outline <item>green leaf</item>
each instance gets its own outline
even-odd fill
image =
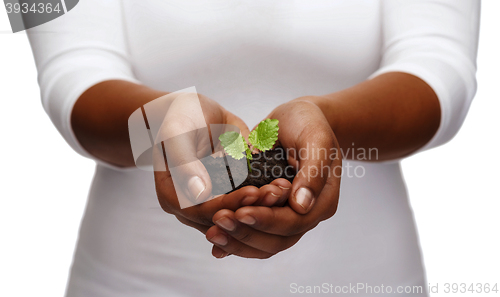
[[[219,136],[219,140],[221,141],[221,144],[229,155],[238,160],[242,159],[244,157],[244,153],[248,147],[242,135],[233,131],[229,131]]]
[[[247,145],[245,152],[246,150],[246,156],[248,160],[252,160],[253,159],[252,152],[248,146]]]
[[[251,132],[249,136],[249,141],[252,145],[258,149],[263,152],[271,149],[274,145],[278,138],[278,132],[279,128],[278,125],[279,121],[276,119],[267,119],[261,122],[260,122],[256,129]]]
[[[252,172],[252,168],[250,163],[250,159],[251,160],[253,159],[252,152],[248,146],[247,144],[246,149],[246,153],[247,165],[250,172]]]

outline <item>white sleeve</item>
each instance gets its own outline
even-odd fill
[[[85,157],[94,158],[84,150],[77,140],[72,130],[70,119],[72,109],[76,101],[85,90],[98,83],[106,80],[117,79],[137,82],[133,75],[127,56],[128,55],[124,33],[121,4],[120,0],[87,0],[79,2],[76,7],[62,16],[45,24],[27,30],[28,35],[36,63],[43,107],[58,130],[73,149]]]
[[[439,129],[434,136],[420,151],[441,145],[452,139],[461,127],[477,88],[475,75],[480,13],[480,0],[428,0],[418,1],[396,0],[382,0],[383,55],[381,66],[370,78],[389,72],[404,72],[417,76],[427,83],[436,93],[440,103],[441,111],[441,120]]]

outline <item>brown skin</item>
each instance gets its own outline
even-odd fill
[[[436,94],[424,81],[412,75],[394,72],[381,75],[342,91],[322,96],[308,96],[295,99],[276,108],[268,117],[280,119],[280,131],[279,140],[285,148],[292,147],[299,149],[307,143],[315,143],[317,148],[353,148],[374,148],[378,149],[379,160],[388,160],[403,157],[417,150],[430,140],[437,130],[440,122],[440,106]],[[201,210],[192,216],[179,216],[178,210],[173,211],[182,222],[205,233],[208,240],[215,244],[212,253],[219,258],[232,254],[244,257],[267,258],[295,244],[305,232],[312,229],[321,221],[332,217],[337,209],[340,179],[334,175],[311,178],[307,174],[300,178],[296,178],[292,185],[287,185],[283,180],[279,180],[268,187],[247,189],[258,200],[273,191],[289,198],[286,207],[248,206],[228,201],[241,201],[245,193],[232,192],[234,198],[212,203],[209,211]],[[72,123],[77,138],[87,151],[98,158],[116,165],[126,167],[134,165],[128,135],[127,121],[130,114],[144,104],[165,94],[136,84],[119,81],[108,81],[93,86],[80,97],[73,110]],[[302,186],[308,187],[314,195],[311,205],[305,209],[296,202],[297,189]],[[229,218],[236,227],[231,231],[223,228],[220,218]],[[293,160],[305,171],[309,160]],[[254,217],[255,223],[251,225],[242,223],[247,216]],[[341,164],[341,158],[330,160],[332,168]],[[224,244],[215,243],[222,235]],[[205,220],[211,216],[214,226]]]
[[[290,143],[303,143],[295,147],[305,147],[305,143],[320,143],[319,147],[330,148],[339,145],[345,152],[354,142],[356,148],[378,148],[379,160],[387,160],[403,157],[425,145],[437,131],[440,121],[440,106],[436,94],[425,82],[414,76],[402,73],[388,73],[342,91],[323,96],[308,96],[295,99],[276,108],[268,117],[280,119],[280,142],[286,137],[287,143],[284,147],[290,147]],[[267,258],[294,245],[304,233],[315,227],[320,221],[330,218],[336,212],[339,196],[340,178],[325,175],[325,178],[316,178],[311,188],[315,197],[309,209],[305,210],[300,207],[295,200],[297,188],[305,179],[294,179],[288,206],[282,207],[266,207],[254,206],[242,207],[235,212],[226,209],[216,213],[213,220],[215,222],[225,217],[234,221],[237,227],[232,232],[218,225],[211,227],[206,233],[207,239],[220,238],[220,234],[227,237],[227,243],[223,245],[214,242],[212,254],[219,258],[230,254],[255,258]],[[245,225],[243,217],[252,216],[256,222],[251,225]],[[322,113],[317,113],[315,109],[304,102],[312,102]],[[331,131],[335,132],[333,139],[326,137]],[[332,160],[331,166],[338,166],[340,162]],[[310,133],[301,133],[311,125]],[[323,120],[328,122],[329,128],[324,127]]]
[[[115,80],[113,81],[105,81],[95,85],[84,92],[76,102],[72,112],[71,119],[72,127],[77,138],[83,147],[91,154],[97,158],[120,167],[131,167],[135,165],[130,144],[128,128],[128,118],[134,111],[150,101],[160,97],[168,93],[154,90],[145,86],[123,81]]]
[[[324,96],[318,96],[304,97],[304,99],[314,102],[320,107],[338,139],[341,147],[345,149],[355,143],[355,147],[366,148],[377,148],[379,153],[379,160],[389,160],[404,157],[425,145],[433,136],[439,127],[441,114],[439,101],[432,88],[419,78],[405,73],[387,73],[344,90]]]
[[[99,83],[83,93],[74,106],[71,119],[72,125],[76,136],[84,148],[95,157],[120,167],[128,167],[135,166],[131,149],[128,130],[128,117],[137,109],[147,103],[169,93],[153,90],[144,86],[128,82],[115,80]],[[205,230],[212,225],[212,218],[215,213],[222,209],[236,210],[242,206],[255,204],[255,202],[266,200],[268,196],[279,197],[277,203],[281,203],[287,199],[287,192],[278,187],[276,183],[289,184],[289,181],[282,180],[260,189],[253,187],[245,187],[228,195],[224,195],[204,203],[181,210],[175,192],[172,179],[168,171],[155,171],[155,181],[160,205],[164,211],[173,214],[183,223],[201,230]],[[244,135],[248,136],[249,130],[241,120],[223,108],[219,104],[200,94],[199,98],[207,123],[230,124],[238,126]],[[186,115],[181,120],[184,127]]]

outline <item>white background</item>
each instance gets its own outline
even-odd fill
[[[12,34],[4,6],[0,10],[0,96],[3,106],[0,110],[1,161],[0,166],[0,296],[63,296],[78,230],[94,168],[94,163],[81,157],[71,150],[52,125],[41,106],[34,63],[25,32]],[[500,231],[500,189],[499,159],[500,133],[500,0],[487,0],[483,2],[478,62],[478,92],[462,129],[452,141],[444,146],[420,154],[403,161],[404,172],[417,222],[429,282],[433,285],[439,284],[440,293],[431,296],[453,296],[443,293],[445,283],[500,283]],[[493,296],[497,294],[475,294],[479,296]],[[461,296],[471,296],[470,292]]]

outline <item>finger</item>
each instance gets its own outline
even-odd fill
[[[199,160],[173,168],[169,168],[165,171],[155,171],[155,183],[159,197],[159,198],[163,197],[164,204],[168,204],[170,208],[178,209],[193,206],[209,199],[211,196],[212,187],[210,178],[203,164]]]
[[[247,225],[257,230],[264,232],[278,235],[289,236],[307,231],[313,228],[322,221],[331,217],[337,212],[338,200],[340,189],[340,178],[333,179],[328,179],[319,197],[316,205],[311,211],[304,215],[298,213],[288,206],[280,207],[265,207],[253,206],[243,207],[235,211],[235,216],[238,221]]]
[[[205,167],[199,159],[199,154],[197,146],[199,146],[201,141],[197,135],[184,140],[177,142],[177,140],[167,142],[164,147],[168,165],[168,169],[176,188],[178,195],[182,194],[194,204],[198,204],[204,202],[211,196],[212,186],[210,177]],[[208,140],[205,146],[210,146]],[[199,132],[204,134],[205,132]]]
[[[271,185],[275,185],[279,187],[282,191],[282,194],[279,201],[276,204],[276,206],[282,205],[286,202],[289,197],[291,190],[292,185],[291,182],[283,178],[280,178],[275,180],[270,183]]]
[[[269,206],[277,205],[284,202],[286,198],[283,194],[283,190],[277,186],[272,184],[268,184],[259,188],[259,199],[252,205],[267,206],[271,207]]]
[[[248,186],[237,190],[228,194],[221,195],[204,203],[180,210],[180,215],[196,223],[208,226],[213,225],[212,219],[214,214],[221,209],[229,209],[234,211],[239,208],[244,206],[253,204],[259,197],[259,191],[256,187]]]
[[[205,167],[199,159],[205,155],[211,153],[211,145],[208,136],[208,129],[205,128],[186,132],[183,134],[168,138],[169,132],[176,125],[173,125],[161,132],[165,135],[160,147],[155,153],[155,163],[159,163],[163,162],[167,165],[166,170],[174,183],[178,199],[186,199],[191,203],[181,203],[184,207],[200,203],[207,200],[210,196],[212,190],[211,179]]]
[[[260,196],[260,192],[258,188],[254,186],[246,186],[233,192],[226,194],[222,196],[220,204],[219,209],[226,209],[235,210],[241,207],[246,206],[253,205],[258,200]]]
[[[155,143],[162,143],[163,149],[163,155],[166,159],[168,166],[167,170],[169,171],[176,189],[178,198],[182,208],[206,201],[210,196],[212,187],[210,178],[207,171],[199,159],[209,156],[212,152],[212,147],[210,139],[209,131],[199,97],[194,93],[184,93],[178,95],[171,104],[156,136]],[[214,113],[219,109],[215,108]],[[186,199],[186,203],[181,203]]]
[[[174,214],[180,209],[179,204],[172,179],[169,171],[156,171],[156,168],[154,174],[156,191],[159,203],[162,209],[166,212],[170,214]],[[154,151],[157,150],[157,151],[161,150],[161,146],[159,150],[155,148]],[[161,154],[159,151],[153,154]],[[165,161],[162,162],[166,163]]]
[[[202,173],[203,179],[207,179],[207,173],[205,168],[199,160],[174,168],[169,168],[163,143],[153,146],[154,174],[156,191],[158,195],[158,199],[163,210],[169,213],[174,213],[180,209],[196,204],[196,197],[200,192],[204,191],[206,197],[211,191],[211,183],[200,182],[200,178],[189,181],[189,175],[195,174],[194,172]],[[198,192],[194,195],[189,194],[187,190],[188,185],[192,188],[192,192]],[[186,183],[182,183],[183,179]],[[203,196],[201,199],[205,199]]]
[[[320,220],[312,215],[303,215],[298,213],[288,206],[280,207],[272,207],[250,206],[238,209],[235,213],[235,217],[239,222],[249,226],[257,230],[267,233],[284,236],[289,236],[298,234],[310,230],[318,224]]]
[[[245,245],[239,242],[220,229],[216,226],[213,226],[207,231],[206,236],[207,240],[214,244],[214,245],[228,254],[233,254],[241,257],[248,258],[266,259],[272,256],[273,254],[268,253]],[[214,253],[214,249],[212,254],[216,257],[222,255]]]
[[[333,172],[341,162],[338,154],[338,150],[335,150],[338,146],[333,132],[326,121],[318,121],[311,125],[305,126],[297,142],[298,151],[302,153],[298,154],[299,160],[299,170],[292,183],[291,196],[289,200],[289,204],[292,209],[301,214],[306,214],[311,210],[326,183],[329,178],[333,178]]]
[[[217,258],[221,259],[226,257],[230,255],[230,254],[222,249],[215,245],[213,245],[212,250],[212,255]]]
[[[214,222],[217,226],[231,237],[237,240],[237,243],[229,238],[228,243],[224,246],[224,250],[234,254],[239,255],[242,249],[244,249],[248,246],[271,254],[275,254],[288,248],[295,244],[304,233],[291,236],[283,236],[266,233],[259,231],[237,221],[234,212],[226,210],[221,210],[214,215]]]

